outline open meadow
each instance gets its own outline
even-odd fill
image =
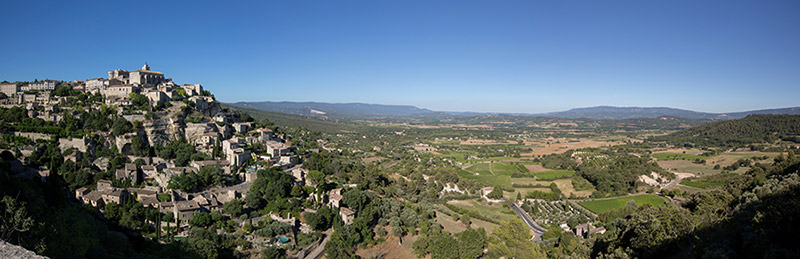
[[[611,210],[625,207],[628,201],[634,200],[637,205],[650,204],[656,206],[661,205],[666,203],[665,199],[655,195],[643,194],[644,195],[639,195],[615,198],[604,199],[588,201],[579,202],[580,205],[588,209],[597,214],[599,214]]]

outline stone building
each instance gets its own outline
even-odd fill
[[[22,91],[29,91],[33,90],[44,91],[53,91],[58,83],[57,81],[53,80],[43,80],[45,81],[36,82],[32,82],[25,86],[20,87],[21,92]]]
[[[109,97],[109,96],[114,97],[125,98],[129,97],[130,93],[134,92],[138,89],[135,86],[131,85],[117,85],[113,86],[110,86],[103,90],[101,90],[101,94],[104,96]]]
[[[142,69],[130,72],[130,84],[138,85],[151,86],[155,86],[164,81],[165,77],[163,73],[156,71],[151,71],[149,65],[145,64]]]
[[[137,171],[137,168],[135,164],[134,164],[129,163],[125,164],[124,168],[118,169],[116,170],[115,179],[120,180],[127,178],[130,179],[132,185],[133,184],[134,185],[138,183],[138,179],[139,179]]]
[[[4,93],[5,95],[11,97],[9,96],[15,95],[20,92],[20,88],[18,84],[16,83],[2,83],[4,84],[0,84],[0,92]]]
[[[164,74],[160,72],[150,70],[149,65],[145,64],[142,69],[134,71],[130,71],[118,69],[108,72],[109,80],[118,80],[125,84],[139,85],[146,86],[155,86],[165,81],[166,80]]]

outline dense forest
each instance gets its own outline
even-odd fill
[[[729,148],[744,147],[750,144],[765,143],[772,143],[779,140],[798,142],[798,136],[800,136],[800,115],[751,115],[741,119],[716,122],[703,125],[683,130],[664,136],[658,136],[647,139],[652,142],[665,142],[673,145],[689,147],[725,147]]]

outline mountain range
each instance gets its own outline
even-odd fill
[[[524,116],[532,116],[570,118],[615,119],[646,118],[656,118],[664,116],[678,117],[690,119],[701,119],[722,120],[743,118],[751,114],[800,114],[800,107],[779,108],[726,113],[710,113],[665,107],[625,107],[603,106],[576,108],[565,111],[545,113],[491,113],[469,112],[453,112],[435,111],[408,105],[391,105],[356,103],[291,102],[276,102],[264,101],[262,102],[243,102],[229,103],[233,106],[273,112],[332,118],[396,117],[420,116],[432,117],[477,116],[481,115],[504,114]]]

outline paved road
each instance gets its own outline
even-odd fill
[[[511,207],[522,220],[533,230],[535,234],[534,238],[536,242],[541,242],[541,237],[543,233],[547,231],[547,230],[536,224],[532,218],[524,211],[520,208],[514,203],[511,203]]]
[[[400,162],[401,161],[403,160],[395,160],[395,161],[385,166],[384,165],[384,169],[386,169]]]
[[[330,239],[333,230],[332,228],[324,232],[325,236],[325,237],[320,244],[305,257],[305,259],[316,259],[320,257],[324,251],[325,246],[326,244]]]
[[[694,177],[694,175],[693,174],[683,173],[679,173],[671,171],[670,172],[676,175],[676,178],[672,181],[666,185],[662,188],[659,190],[667,189],[671,188],[677,184],[682,180],[687,178]]]

